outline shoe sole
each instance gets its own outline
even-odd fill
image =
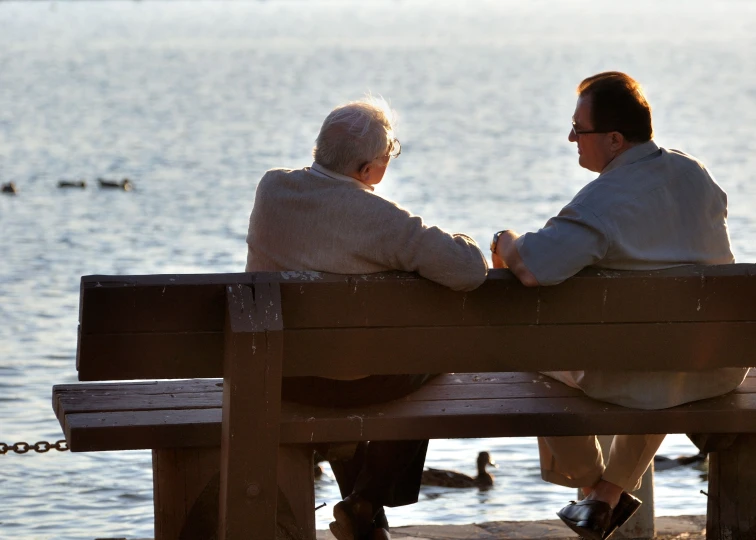
[[[559,516],[563,523],[566,525],[581,537],[586,540],[603,540],[604,536],[604,531],[592,529],[586,527],[587,523],[585,522],[580,522],[572,523]]]

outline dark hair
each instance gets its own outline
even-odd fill
[[[594,131],[618,131],[630,142],[648,142],[653,136],[651,110],[640,84],[628,75],[620,72],[611,71],[601,73],[587,78],[580,83],[577,90],[580,97],[591,99],[592,120]]]

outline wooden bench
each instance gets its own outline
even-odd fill
[[[733,445],[710,455],[707,539],[752,540],[756,537],[756,469],[750,462],[756,448],[756,377],[729,395],[659,411],[634,410],[596,401],[540,375],[535,371],[589,369],[690,370],[751,365],[756,345],[756,265],[721,266],[691,266],[655,272],[584,271],[559,286],[527,289],[507,271],[494,271],[479,289],[466,293],[454,292],[413,275],[394,273],[359,276],[343,276],[306,272],[139,276],[89,276],[82,278],[77,366],[80,381],[171,380],[61,385],[53,388],[53,406],[72,451],[153,449],[156,539],[174,539],[197,496],[220,466],[220,539],[274,538],[278,485],[287,497],[304,538],[314,538],[312,447],[313,443],[386,439],[697,432],[738,434]],[[281,376],[337,375],[449,372],[407,398],[371,407],[331,409],[280,402]]]

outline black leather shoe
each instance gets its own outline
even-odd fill
[[[586,499],[578,502],[573,502],[556,513],[564,523],[580,536],[587,540],[603,540],[604,536],[609,528],[612,515],[612,510],[609,504],[602,501]]]
[[[613,510],[609,526],[603,538],[604,540],[609,538],[614,532],[632,517],[642,504],[641,500],[623,491],[623,492],[617,505]]]

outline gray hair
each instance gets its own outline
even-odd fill
[[[313,152],[315,162],[330,170],[342,174],[348,174],[362,165],[387,154],[394,138],[393,126],[394,114],[389,105],[383,98],[369,96],[361,101],[348,103],[334,109],[325,119],[318,135]]]

